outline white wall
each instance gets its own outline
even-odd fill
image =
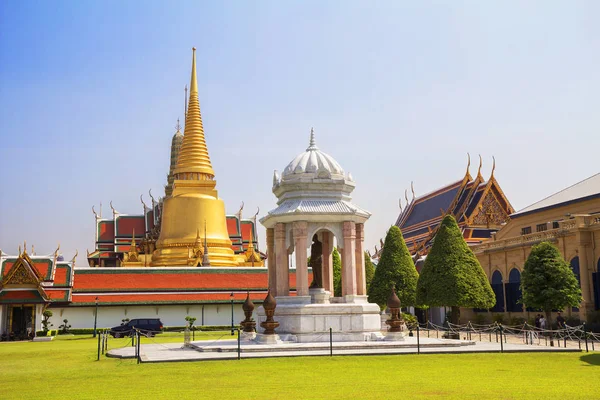
[[[108,328],[120,325],[122,319],[147,318],[160,318],[164,326],[185,326],[185,316],[197,317],[196,326],[202,325],[202,305],[167,305],[153,306],[142,305],[138,306],[98,306],[97,328]],[[51,307],[53,314],[50,320],[54,325],[51,329],[57,329],[64,319],[68,320],[72,328],[93,328],[95,307]],[[204,325],[231,325],[231,304],[206,304],[204,308]],[[244,315],[241,304],[234,304],[234,324],[237,325],[244,319]]]

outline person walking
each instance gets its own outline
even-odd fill
[[[536,314],[535,318],[535,322],[534,322],[536,330],[537,329],[541,328],[540,327],[540,319],[541,315],[540,314]]]
[[[546,324],[547,322],[544,316],[542,314],[539,321],[540,328],[541,330],[545,330],[546,328]]]
[[[566,328],[564,316],[563,318],[560,311],[559,313],[558,311],[556,321],[557,321],[557,325],[558,329],[562,329]]]

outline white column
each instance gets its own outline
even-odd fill
[[[307,222],[303,221],[293,222],[293,231],[295,250],[296,274],[296,296],[308,296],[309,294],[308,272],[307,257]]]
[[[366,280],[365,272],[364,253],[363,249],[364,235],[364,224],[355,224],[356,239],[355,240],[355,255],[356,271],[357,293],[359,295],[367,295]]]
[[[343,235],[344,247],[342,253],[342,296],[352,296],[357,294],[356,268],[355,245],[356,234],[355,227],[355,223],[351,221],[347,221],[343,223]]]
[[[323,286],[324,290],[329,291],[332,297],[334,295],[333,276],[333,264],[332,260],[333,242],[333,234],[328,231],[322,231],[322,273]]]
[[[286,227],[284,223],[277,223],[275,227],[275,242],[276,264],[276,268],[275,291],[274,296],[289,296],[289,276],[288,255],[286,243]]]
[[[267,261],[268,271],[268,287],[271,289],[272,293],[276,293],[276,272],[277,274],[276,265],[276,257],[274,235],[274,228],[267,228],[266,231],[267,253],[268,257]]]

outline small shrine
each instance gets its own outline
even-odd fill
[[[267,230],[267,241],[269,288],[277,302],[274,318],[280,324],[277,333],[294,335],[297,342],[317,340],[331,329],[336,341],[365,340],[380,329],[379,306],[367,302],[363,244],[364,238],[364,224],[371,214],[351,202],[351,192],[356,188],[351,174],[345,172],[337,161],[317,147],[314,132],[311,128],[309,147],[289,163],[281,175],[275,170],[272,190],[278,200],[277,207],[260,220]],[[334,297],[332,253],[335,245],[340,250],[342,265],[342,297]],[[292,253],[296,269],[295,282],[291,282],[289,260]],[[265,310],[261,307],[258,312],[260,322],[265,320]]]

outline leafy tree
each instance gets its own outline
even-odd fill
[[[47,335],[50,326],[53,326],[53,324],[51,324],[49,320],[53,315],[52,311],[50,310],[46,310],[43,312],[43,316],[42,323],[43,331],[44,335]]]
[[[556,247],[548,242],[542,242],[537,245],[533,246],[524,266],[521,277],[522,302],[529,307],[542,309],[545,313],[549,326],[551,321],[551,310],[556,309],[562,309],[568,306],[578,306],[582,300],[582,296],[579,283],[573,272]]]
[[[375,272],[375,268],[367,252],[364,253],[365,259],[365,273],[366,287],[369,288],[374,276]]]
[[[333,273],[334,297],[342,297],[341,272],[341,260],[340,255],[336,247],[332,253]]]
[[[400,300],[402,306],[412,306],[416,305],[416,291],[418,276],[414,263],[403,238],[401,231],[397,226],[392,226],[387,233],[379,262],[368,290],[369,300],[371,302],[377,303],[381,309],[385,308],[390,292],[390,287],[394,286]]]
[[[452,306],[452,323],[458,323],[460,307],[487,308],[493,307],[495,303],[495,295],[485,274],[479,262],[465,241],[456,221],[451,215],[447,215],[443,220],[434,239],[433,245],[427,256],[420,275],[417,286],[417,303],[429,306]]]

